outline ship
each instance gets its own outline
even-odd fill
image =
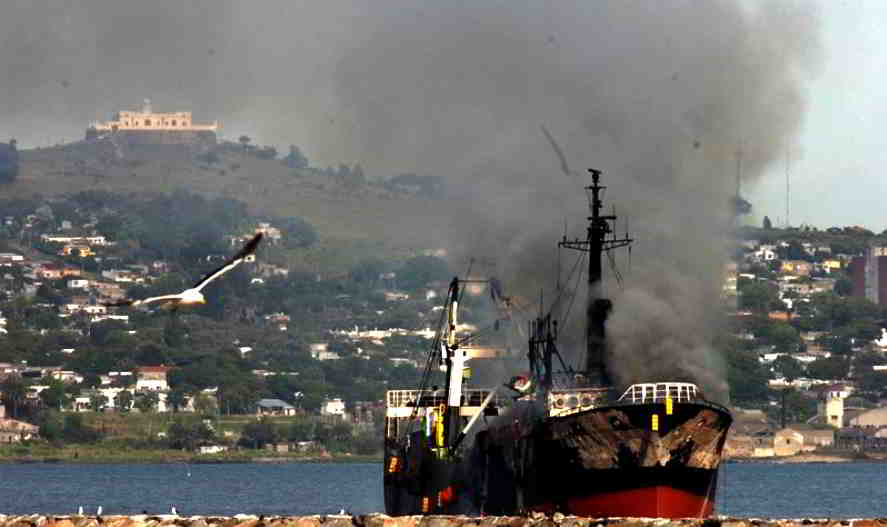
[[[526,371],[492,386],[471,386],[472,364],[516,355],[509,350],[477,345],[477,341],[460,332],[459,308],[466,288],[484,286],[500,311],[507,312],[509,301],[497,279],[452,280],[423,375],[416,388],[386,392],[384,479],[385,508],[388,515],[466,514],[471,515],[518,515],[536,512],[594,517],[705,518],[714,515],[719,465],[732,416],[728,408],[707,398],[694,382],[657,380],[620,387],[613,385],[605,361],[607,317],[614,304],[602,295],[603,257],[616,248],[629,247],[634,239],[614,233],[616,216],[603,214],[601,171],[591,170],[592,185],[586,187],[590,211],[585,238],[560,239],[559,249],[582,251],[588,258],[584,358],[575,366],[566,363],[557,347],[559,324],[552,312],[540,312],[526,324]],[[442,376],[443,386],[432,384]]]

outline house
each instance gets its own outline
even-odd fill
[[[66,286],[70,289],[87,289],[89,286],[89,280],[85,279],[69,279]]]
[[[255,234],[261,232],[266,239],[273,243],[279,242],[282,237],[280,229],[276,227],[273,227],[270,223],[266,222],[260,222],[255,230]]]
[[[335,398],[333,399],[328,399],[323,402],[320,408],[320,414],[324,416],[335,416],[344,419],[346,416],[345,402],[339,398]]]
[[[35,270],[35,275],[39,278],[47,280],[57,280],[63,278],[63,273],[62,269],[53,265],[45,264],[38,266]]]
[[[169,391],[167,379],[167,374],[171,367],[161,366],[144,366],[138,368],[136,374],[137,374],[136,387],[137,391],[145,390],[154,391]]]
[[[401,301],[409,299],[409,294],[403,292],[395,291],[384,291],[384,297],[386,301]]]
[[[887,426],[887,407],[882,407],[865,411],[850,419],[848,424],[851,426],[865,427],[869,426],[880,427]]]
[[[65,312],[72,314],[77,313],[84,313],[92,315],[101,315],[107,313],[107,307],[103,305],[79,304],[66,304],[63,308]]]
[[[228,451],[229,447],[225,445],[203,445],[198,447],[198,454],[216,454]]]
[[[83,381],[84,377],[74,371],[70,370],[58,370],[50,372],[50,377],[56,379],[60,380],[67,383],[79,383]]]
[[[753,253],[753,259],[758,262],[768,262],[776,260],[777,256],[773,246],[767,245],[763,245]]]
[[[0,420],[0,443],[14,443],[31,439],[37,437],[39,431],[39,427],[25,422],[5,418]]]
[[[811,273],[813,268],[812,263],[801,260],[786,260],[782,262],[781,269],[782,273],[792,274],[802,276],[809,276]]]
[[[5,253],[0,253],[0,266],[12,266],[13,264],[20,263],[24,263],[24,256],[14,253]]]
[[[291,416],[296,414],[296,410],[295,407],[279,399],[260,399],[256,404],[256,415],[276,415]]]
[[[341,358],[338,353],[328,350],[328,343],[311,343],[309,349],[310,354],[313,359],[322,361],[327,360],[337,360]]]
[[[76,256],[84,258],[96,255],[89,246],[83,245],[65,245],[59,252],[58,254],[64,256]]]
[[[269,263],[261,262],[256,263],[256,273],[263,277],[269,277],[276,276],[287,277],[289,273],[289,269]]]
[[[72,236],[68,235],[41,234],[41,240],[46,243],[56,243],[68,245],[96,245],[100,246],[113,245],[107,241],[103,235]]]
[[[115,283],[102,282],[98,281],[91,281],[91,287],[101,296],[112,300],[116,300],[125,298],[126,294],[123,288],[119,285]]]
[[[785,428],[774,433],[774,442],[773,447],[774,455],[779,456],[792,456],[797,454],[801,451],[804,444],[804,439],[802,434],[790,428]]]
[[[134,271],[130,270],[110,269],[112,270],[104,270],[100,273],[102,277],[120,283],[144,283],[145,279]]]

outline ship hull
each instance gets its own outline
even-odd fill
[[[532,407],[515,408],[512,414],[496,422],[509,422],[480,432],[463,460],[443,460],[412,454],[414,460],[423,459],[421,466],[397,475],[386,474],[386,511],[393,515],[420,514],[485,514],[508,515],[529,511],[556,512],[592,517],[621,517],[706,518],[714,513],[718,473],[723,445],[732,419],[727,409],[704,402],[685,402],[669,408],[659,403],[619,405],[592,409],[561,416],[540,418],[532,416]]]

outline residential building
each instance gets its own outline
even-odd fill
[[[65,245],[59,252],[60,255],[65,256],[76,256],[84,258],[96,255],[89,246],[81,245]]]
[[[0,420],[0,443],[14,443],[31,439],[37,437],[39,431],[39,427],[25,422],[4,418]]]
[[[288,403],[278,399],[260,399],[256,404],[256,415],[276,415],[291,416],[296,414],[296,408]]]
[[[136,390],[165,391],[169,390],[167,379],[167,374],[171,367],[161,366],[144,366],[137,369],[137,373]]]
[[[818,413],[822,418],[824,423],[835,428],[842,428],[844,425],[844,400],[850,393],[840,388],[835,388],[829,390],[823,394],[823,400],[818,403]]]
[[[325,400],[321,405],[320,410],[320,414],[324,416],[335,416],[344,419],[346,416],[346,410],[344,401],[339,398]]]
[[[137,273],[131,270],[112,269],[110,270],[104,270],[100,273],[102,277],[116,282],[129,283],[142,283],[146,280]]]
[[[87,289],[89,286],[89,280],[85,279],[69,279],[66,286],[70,289]]]
[[[338,353],[328,350],[328,343],[312,343],[309,348],[312,359],[323,361],[328,360],[337,360],[341,358]]]
[[[887,407],[882,407],[865,411],[859,414],[855,417],[849,420],[849,425],[852,426],[866,427],[870,426],[879,427],[887,426]]]
[[[854,257],[850,264],[850,272],[852,283],[852,293],[853,297],[865,298],[877,304],[887,303],[887,247],[879,246],[866,247],[864,255],[859,257]]]
[[[812,273],[813,266],[811,262],[800,260],[784,260],[781,265],[781,271],[784,273],[802,276],[808,276]]]
[[[24,262],[24,256],[14,253],[0,253],[0,266],[11,266],[15,264],[19,264]]]

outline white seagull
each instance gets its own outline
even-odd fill
[[[229,271],[252,256],[262,238],[263,234],[260,232],[250,239],[242,249],[220,267],[209,273],[202,278],[192,287],[180,293],[153,297],[137,300],[126,300],[118,302],[105,304],[107,306],[136,306],[154,303],[170,304],[174,308],[182,305],[205,304],[206,300],[201,291],[207,284]]]
[[[97,507],[96,516],[100,516],[102,515],[103,509],[101,505]]]

